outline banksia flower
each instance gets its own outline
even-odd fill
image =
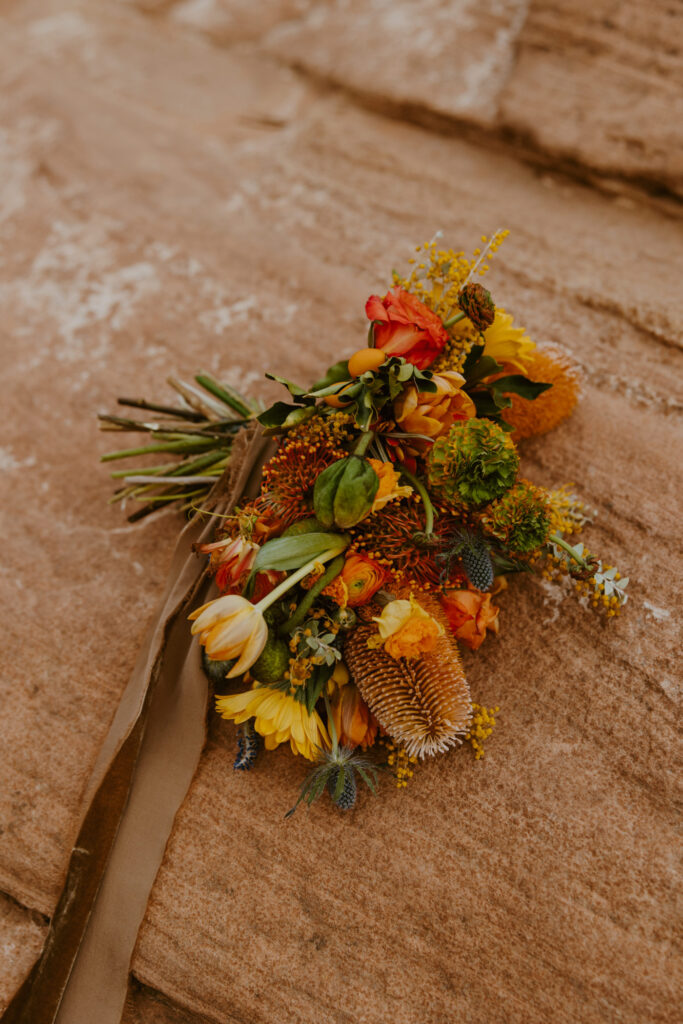
[[[531,401],[518,395],[511,395],[512,406],[502,412],[505,420],[514,427],[513,438],[519,440],[550,431],[571,414],[579,399],[581,387],[581,375],[578,367],[568,355],[555,345],[547,344],[536,348],[524,372],[533,381],[549,383],[553,386]]]
[[[547,541],[551,528],[551,511],[548,492],[522,479],[486,509],[481,521],[485,531],[502,542],[512,551],[518,554],[528,554],[538,549]]]
[[[429,484],[439,498],[452,506],[467,505],[479,505],[493,501],[513,485],[519,465],[519,458],[512,440],[500,426],[487,419],[471,419],[454,425],[447,436],[436,441],[427,457],[427,469]]]
[[[494,322],[496,311],[494,302],[489,291],[480,284],[466,284],[458,296],[458,305],[461,310],[478,330],[483,332]]]
[[[469,728],[471,717],[471,701],[455,640],[446,633],[438,639],[433,650],[417,660],[395,659],[383,651],[368,649],[368,640],[377,636],[374,625],[361,625],[350,634],[345,645],[345,660],[363,697],[384,730],[412,756],[431,756],[461,744]],[[421,594],[421,599],[435,617],[444,618],[438,602]]]

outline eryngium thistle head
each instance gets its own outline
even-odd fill
[[[360,626],[348,636],[344,650],[345,660],[364,699],[386,732],[412,756],[432,756],[461,744],[468,729],[471,718],[471,701],[468,686],[464,676],[456,643],[449,631],[439,638],[434,649],[417,660],[395,659],[380,649],[369,649],[366,642],[378,632],[373,624]],[[437,602],[421,593],[419,602],[432,614],[442,619],[443,614]]]
[[[457,299],[459,308],[470,320],[477,330],[482,332],[493,323],[495,316],[495,304],[489,291],[480,284],[475,283],[464,286]]]
[[[478,418],[455,423],[448,435],[434,442],[427,458],[427,473],[430,486],[437,496],[451,506],[478,506],[492,501],[511,487],[515,480],[519,464],[519,458],[513,442],[507,433],[493,421]]]
[[[551,510],[548,492],[524,480],[520,480],[509,490],[486,509],[481,521],[485,531],[499,540],[511,551],[517,554],[528,554],[539,549],[547,540],[551,529]]]

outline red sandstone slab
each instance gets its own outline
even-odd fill
[[[527,447],[528,474],[544,484],[572,480],[601,514],[588,537],[634,576],[632,612],[606,631],[585,611],[528,581],[507,594],[503,636],[467,662],[472,686],[482,699],[505,707],[483,766],[460,754],[427,768],[407,792],[364,802],[346,824],[324,807],[283,824],[304,766],[280,751],[245,779],[233,776],[231,727],[213,720],[211,742],[172,839],[134,959],[135,974],[193,1012],[224,1021],[384,1020],[438,1022],[455,1009],[466,1020],[542,1020],[566,1007],[567,1020],[664,1020],[675,996],[671,983],[673,770],[668,763],[677,690],[671,656],[677,621],[672,562],[678,517],[672,470],[674,398],[683,320],[676,304],[681,226],[636,203],[629,208],[555,177],[539,177],[509,158],[360,112],[341,97],[322,97],[267,59],[223,52],[161,19],[147,19],[123,5],[105,12],[33,3],[11,9],[0,36],[0,101],[9,174],[0,187],[0,319],[7,406],[0,463],[7,483],[2,529],[11,538],[1,590],[10,651],[3,690],[0,887],[48,914],[55,903],[81,809],[81,794],[164,578],[178,521],[171,517],[129,528],[119,510],[105,507],[110,484],[95,459],[112,441],[95,433],[92,414],[123,392],[158,394],[166,372],[190,373],[202,366],[259,391],[264,366],[305,380],[363,337],[363,301],[409,256],[413,243],[443,227],[449,241],[468,247],[500,224],[513,230],[487,283],[536,338],[566,342],[587,367],[588,395],[569,425]]]

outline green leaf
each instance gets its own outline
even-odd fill
[[[370,769],[375,776],[375,779],[371,778],[369,773],[363,768],[356,764],[356,769],[363,780],[374,795],[377,795],[376,774],[375,769]]]
[[[493,391],[500,394],[516,394],[528,400],[534,400],[541,394],[553,386],[552,384],[539,382],[535,382],[520,374],[515,374],[503,377],[493,382],[491,386]]]
[[[324,665],[317,667],[306,683],[306,694],[305,705],[309,715],[312,714],[316,704],[322,692],[334,670],[334,666]]]
[[[465,359],[462,370],[463,375],[468,379],[469,375],[479,360],[483,353],[485,345],[481,344],[473,345]]]
[[[473,399],[478,417],[491,419],[500,423],[500,410],[508,407],[512,404],[510,399],[499,394],[495,395],[488,391],[478,391],[472,392],[470,397]]]
[[[289,571],[297,569],[331,549],[346,547],[350,541],[349,535],[329,532],[317,532],[295,536],[276,538],[265,543],[259,551],[253,564],[252,575],[261,571]]]
[[[257,420],[264,428],[264,435],[270,436],[290,429],[302,423],[315,414],[315,407],[311,405],[304,406],[292,405],[282,402],[278,402],[257,416]]]
[[[344,360],[339,362],[328,368],[324,376],[309,389],[309,393],[318,391],[326,388],[333,384],[350,380],[348,369],[348,360]]]
[[[466,379],[468,385],[479,381],[486,377],[498,372],[502,369],[501,365],[491,356],[482,356],[469,371]]]
[[[342,794],[346,780],[346,772],[345,768],[340,766],[339,768],[333,796],[335,802],[338,801]]]
[[[286,379],[275,374],[267,372],[265,375],[267,379],[272,380],[284,386],[294,398],[302,400],[306,399],[309,393],[308,389],[303,388]]]

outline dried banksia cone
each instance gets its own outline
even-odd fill
[[[518,395],[510,395],[513,404],[503,412],[504,419],[515,428],[512,436],[515,441],[550,431],[571,414],[580,396],[581,378],[579,369],[570,356],[554,344],[545,344],[535,349],[524,373],[533,381],[549,383],[553,386],[533,400],[526,399]]]
[[[449,631],[438,639],[433,650],[417,659],[394,659],[382,649],[369,649],[367,641],[378,634],[374,624],[360,625],[348,636],[344,650],[345,661],[361,694],[384,730],[412,756],[432,756],[461,744],[469,727],[472,711],[469,690],[462,668],[456,643]],[[441,622],[443,614],[437,601],[420,594],[420,604]]]

